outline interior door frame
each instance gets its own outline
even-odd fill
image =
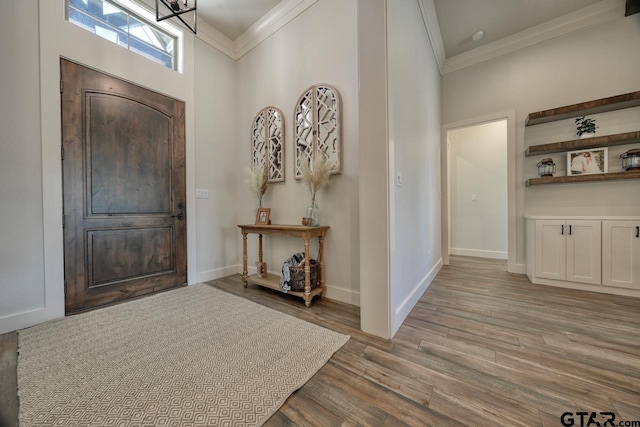
[[[68,105],[73,98],[71,109],[81,109],[82,125],[73,120],[67,123],[61,107],[62,176],[63,213],[67,213],[68,221],[63,221],[63,250],[65,262],[65,314],[72,314],[109,305],[140,296],[188,285],[187,215],[191,209],[187,209],[186,137],[185,102],[155,90],[150,89],[114,75],[67,58],[60,57],[61,104]],[[87,171],[88,165],[86,141],[88,124],[84,124],[86,99],[78,100],[77,92],[85,93],[85,85],[94,84],[87,93],[98,94],[98,98],[120,98],[154,111],[164,117],[171,116],[169,165],[170,209],[159,216],[155,214],[131,214],[123,216],[116,214],[113,219],[101,214],[90,214],[87,210],[88,190]],[[82,250],[83,257],[76,259],[78,252],[67,246],[78,239],[76,232],[71,230],[93,228],[100,232],[135,225],[131,230],[157,229],[159,220],[165,229],[169,225],[177,235],[171,234],[175,251],[171,271],[131,278],[135,282],[118,289],[115,300],[105,294],[106,303],[88,302],[100,298],[101,294],[84,294],[80,301],[88,298],[87,305],[79,304],[76,294],[77,286],[82,286],[68,268],[75,272],[75,265],[81,265],[81,277],[85,278],[90,272],[87,256],[88,247],[86,241]],[[177,209],[186,211],[184,219],[174,219],[171,224],[165,222],[170,219],[167,215],[177,216]],[[75,151],[76,164],[69,164],[69,171],[65,172],[65,165],[72,160]],[[175,206],[179,203],[184,203],[184,208]],[[83,225],[88,220],[93,225]],[[74,207],[78,214],[73,215]],[[68,146],[72,141],[76,144]],[[72,180],[65,184],[66,179]],[[82,225],[77,224],[78,218]]]
[[[442,223],[442,256],[444,265],[450,265],[450,226],[451,222],[450,215],[450,171],[449,164],[450,160],[448,134],[452,130],[502,120],[507,120],[507,198],[508,220],[507,228],[508,240],[507,250],[508,254],[507,267],[508,272],[524,274],[527,266],[517,264],[517,249],[516,184],[516,111],[512,109],[479,117],[442,125],[441,130],[441,169],[442,213],[441,217]]]

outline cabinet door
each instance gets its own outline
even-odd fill
[[[602,253],[603,275],[603,285],[623,288],[640,289],[640,236],[639,221],[603,221],[603,249]]]
[[[568,220],[565,229],[567,248],[567,273],[566,280],[568,281],[599,285],[601,284],[601,221],[579,220]]]
[[[566,280],[566,225],[564,220],[536,220],[535,231],[535,276],[539,278],[544,278],[558,280]]]

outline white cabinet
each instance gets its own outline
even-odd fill
[[[567,245],[567,281],[600,285],[601,281],[601,221],[585,220],[567,220],[568,235],[566,233]]]
[[[605,220],[602,224],[602,247],[603,285],[606,286],[636,289],[640,290],[640,221],[621,221]]]
[[[601,221],[593,220],[535,220],[535,241],[534,245],[535,255],[534,261],[535,265],[534,269],[536,278],[548,279],[598,285],[601,285]]]
[[[566,241],[564,231],[566,221],[562,220],[539,220],[535,222],[535,273],[536,277],[559,280],[566,280]]]

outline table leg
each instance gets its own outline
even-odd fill
[[[309,253],[310,255],[309,244],[309,238],[305,236],[304,240],[305,258],[305,265],[304,269],[305,275],[305,289],[304,298],[306,307],[310,307],[311,303],[311,297],[310,292],[311,294],[310,273],[310,258]]]
[[[326,291],[325,281],[324,264],[324,236],[320,236],[319,238],[319,261],[318,259],[319,264],[320,286],[322,290],[321,298],[324,299]]]
[[[259,260],[257,266],[257,276],[261,278],[266,278],[266,267],[263,262],[263,235],[259,233]]]
[[[248,272],[247,267],[247,234],[248,233],[244,232],[242,233],[243,237],[243,273],[242,275],[243,285],[246,289],[247,285]]]

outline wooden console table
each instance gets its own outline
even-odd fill
[[[263,235],[280,235],[297,237],[303,239],[304,243],[305,267],[304,265],[305,277],[305,292],[293,291],[286,292],[304,299],[306,307],[309,307],[314,296],[320,295],[323,299],[326,291],[324,269],[324,239],[329,226],[323,226],[311,227],[299,225],[237,225],[241,230],[243,238],[243,273],[242,277],[245,288],[249,282],[272,289],[282,291],[280,284],[280,276],[271,274],[267,274],[267,278],[262,278],[255,275],[248,276],[247,263],[247,234],[259,234],[259,262],[263,263],[263,250],[262,241]],[[310,277],[310,265],[309,240],[318,237],[319,245],[318,265],[319,283],[317,288],[311,290]]]

